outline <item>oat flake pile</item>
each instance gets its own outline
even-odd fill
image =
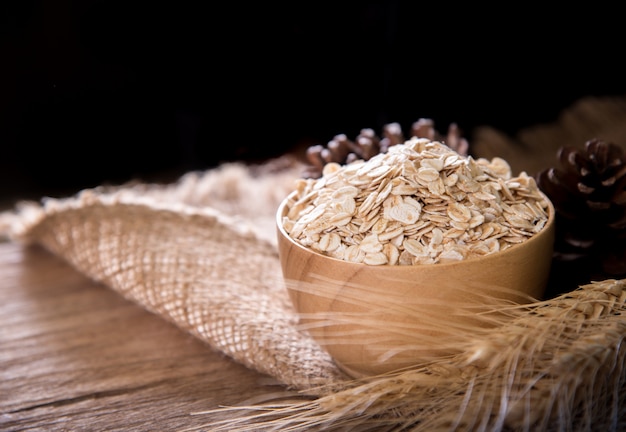
[[[507,310],[499,327],[477,337],[468,329],[466,350],[460,355],[392,375],[353,381],[343,376],[326,353],[299,327],[282,282],[274,237],[274,214],[281,199],[293,189],[302,167],[290,161],[287,165],[252,167],[231,163],[203,173],[189,173],[174,184],[164,186],[139,184],[87,190],[73,197],[25,203],[0,217],[0,232],[14,242],[39,244],[71,263],[78,270],[192,334],[239,363],[280,380],[295,396],[271,405],[272,422],[265,417],[262,405],[255,410],[232,408],[232,420],[222,425],[211,424],[211,412],[205,414],[212,430],[410,430],[419,431],[460,430],[622,430],[626,424],[625,389],[626,281],[610,280],[591,283],[557,298]],[[472,225],[475,216],[470,207],[470,218],[460,222]],[[425,215],[429,204],[423,204],[420,211]]]
[[[524,241],[543,229],[548,219],[547,203],[533,179],[525,173],[513,178],[509,165],[501,157],[491,160],[463,157],[442,143],[414,137],[405,143],[396,145],[366,161],[360,161],[345,165],[327,164],[320,179],[300,180],[289,212],[283,220],[283,226],[290,236],[304,246],[334,258],[371,265],[410,265],[457,261],[498,252]]]

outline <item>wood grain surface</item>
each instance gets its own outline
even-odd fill
[[[278,390],[271,380],[232,361],[189,334],[123,298],[108,288],[91,281],[48,252],[38,247],[24,247],[9,243],[0,243],[0,413],[0,431],[116,431],[178,431],[192,429],[205,425],[201,430],[210,430],[210,423],[220,417],[196,413],[223,405],[240,404],[250,398]]]

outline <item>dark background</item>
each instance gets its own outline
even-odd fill
[[[230,160],[260,161],[312,143],[325,143],[338,132],[353,137],[365,126],[379,131],[386,122],[398,121],[406,128],[420,117],[431,117],[443,132],[451,122],[457,122],[468,139],[476,126],[488,125],[512,135],[524,127],[556,120],[559,112],[584,96],[626,95],[624,72],[624,30],[620,12],[597,3],[549,11],[523,7],[524,2],[482,10],[439,2],[437,9],[424,2],[368,1],[350,3],[292,2],[281,6],[235,2],[58,1],[4,1],[0,15],[0,145],[0,193],[4,199],[63,194],[105,183],[119,183],[134,179],[158,179],[197,169],[205,169]]]

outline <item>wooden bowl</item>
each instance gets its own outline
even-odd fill
[[[287,214],[290,197],[286,197],[277,210],[277,229],[278,247],[284,280],[291,300],[300,317],[301,324],[321,346],[325,348],[343,371],[354,377],[385,373],[458,353],[469,331],[476,332],[494,325],[494,320],[503,304],[521,304],[542,298],[549,274],[554,238],[554,207],[549,203],[549,218],[544,228],[524,242],[499,252],[458,262],[418,265],[371,265],[340,260],[320,254],[295,242],[283,228],[282,217]]]

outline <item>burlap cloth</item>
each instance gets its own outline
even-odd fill
[[[476,361],[477,351],[394,376],[352,381],[341,373],[327,353],[300,329],[282,280],[275,241],[275,213],[280,201],[293,189],[295,179],[301,175],[303,166],[287,157],[255,168],[232,162],[208,171],[188,173],[172,184],[162,185],[140,183],[86,190],[70,198],[25,202],[0,216],[0,234],[15,242],[39,244],[68,261],[79,271],[192,334],[239,363],[281,381],[286,388],[310,398],[300,404],[285,404],[284,421],[272,425],[289,430],[342,427],[346,430],[500,430],[622,430],[626,424],[626,343],[626,281],[608,280],[586,285],[555,299],[530,305],[510,317],[510,321],[480,342],[481,351],[493,353],[486,365]],[[264,417],[235,411],[232,422],[221,426],[225,430],[259,430]],[[274,406],[273,415],[280,417],[281,411]]]
[[[45,199],[42,204],[30,202],[20,203],[16,212],[3,214],[2,231],[15,241],[40,244],[68,261],[77,269],[91,278],[112,288],[124,296],[192,333],[240,363],[274,377],[291,386],[306,387],[337,378],[338,372],[327,354],[295,327],[297,318],[284,291],[275,243],[275,212],[279,202],[293,185],[298,167],[283,167],[277,172],[268,167],[257,172],[239,164],[229,164],[205,173],[194,172],[183,176],[175,185],[163,186],[138,184],[88,190],[68,199]]]

